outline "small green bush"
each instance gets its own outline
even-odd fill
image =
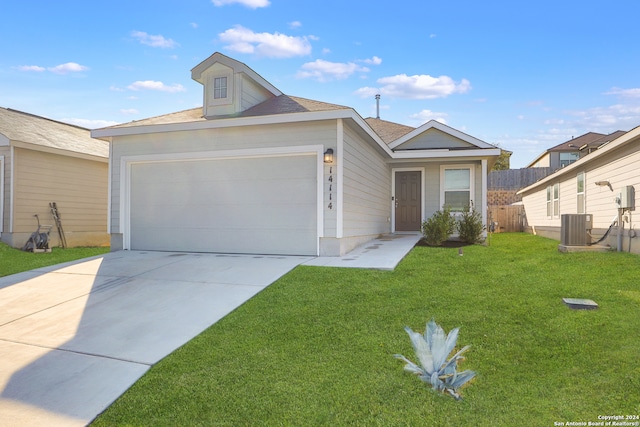
[[[460,218],[457,222],[457,227],[460,239],[465,243],[474,244],[482,242],[483,238],[482,234],[486,227],[483,223],[482,214],[474,209],[473,204],[466,206]]]
[[[432,246],[439,246],[449,238],[456,230],[456,220],[451,215],[451,209],[443,205],[443,209],[436,212],[428,219],[422,223],[422,234],[427,245]]]

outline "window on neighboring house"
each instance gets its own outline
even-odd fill
[[[581,214],[585,213],[585,176],[583,172],[577,174],[577,213]]]
[[[546,207],[547,218],[552,218],[553,213],[552,196],[552,186],[547,186],[546,203],[547,201]]]
[[[559,217],[559,185],[557,182],[553,187],[553,216],[555,217]]]
[[[470,205],[472,201],[472,171],[471,167],[445,167],[443,170],[443,204],[451,209],[452,212],[462,212],[465,208]]]
[[[569,152],[560,152],[559,155],[560,163],[560,167],[564,167],[578,160],[579,160],[580,156],[579,153]]]
[[[218,77],[214,78],[214,99],[222,99],[227,98],[227,77]]]

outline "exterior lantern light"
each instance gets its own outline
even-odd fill
[[[324,153],[324,163],[333,163],[334,159],[334,152],[332,148],[328,148]]]

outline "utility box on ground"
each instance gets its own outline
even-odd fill
[[[593,220],[591,214],[563,214],[561,217],[561,244],[567,246],[586,246],[591,243],[591,239],[588,233],[588,231],[592,229]]]

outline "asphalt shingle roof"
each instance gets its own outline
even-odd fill
[[[387,144],[388,144],[398,139],[412,131],[416,129],[415,128],[408,126],[375,118],[366,118],[365,120],[374,131]]]
[[[107,158],[109,157],[109,143],[91,138],[90,131],[81,127],[60,122],[20,111],[0,107],[0,133],[10,140],[51,148]]]

